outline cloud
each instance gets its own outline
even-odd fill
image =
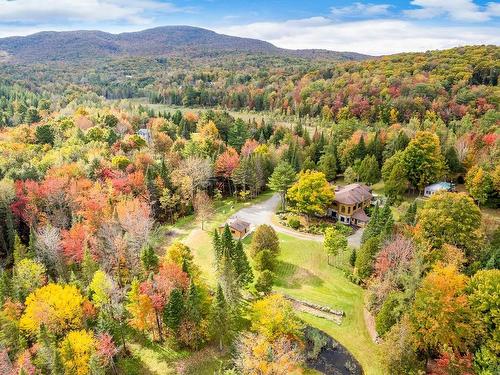
[[[480,22],[490,20],[492,17],[499,16],[500,12],[499,8],[500,3],[494,2],[488,4],[486,8],[482,8],[476,4],[473,0],[413,0],[410,4],[420,8],[403,11],[407,16],[418,19],[427,19],[442,16],[447,16],[454,20],[459,21]]]
[[[316,48],[343,51],[352,51],[374,55],[448,48],[465,45],[478,44],[500,44],[500,36],[496,27],[438,26],[423,25],[412,20],[381,19],[346,22],[339,22],[323,17],[315,17],[306,19],[292,20],[280,22],[263,22],[215,28],[216,32],[237,36],[263,39],[283,48],[296,49]]]
[[[116,21],[123,21],[133,24],[149,24],[153,18],[145,13],[151,11],[157,14],[178,12],[183,10],[171,3],[152,0],[85,0],[81,1],[61,0],[0,0],[0,22],[31,24],[44,23],[61,23],[65,24],[69,21],[89,22]]]
[[[371,17],[383,15],[387,15],[391,6],[390,4],[377,4],[356,2],[351,5],[343,7],[332,7],[330,8],[332,16],[339,18],[347,18],[351,17],[354,18]]]

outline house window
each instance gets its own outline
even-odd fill
[[[351,209],[350,205],[347,209],[347,213],[350,214],[351,213]]]
[[[344,222],[344,218],[342,215],[340,218],[341,223],[342,222]]]
[[[341,206],[341,212],[344,213],[345,213],[345,206]]]

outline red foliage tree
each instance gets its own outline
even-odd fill
[[[61,236],[62,240],[61,243],[63,251],[65,256],[69,262],[76,262],[78,263],[82,260],[86,242],[87,234],[87,230],[84,224],[78,223],[72,226],[69,230],[61,230]]]
[[[217,175],[222,176],[226,178],[230,178],[234,170],[238,167],[239,163],[239,156],[237,152],[234,148],[230,147],[216,159],[215,168]]]

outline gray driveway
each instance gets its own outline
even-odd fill
[[[277,232],[289,235],[301,239],[322,242],[324,237],[325,236],[302,233],[280,225],[273,223],[272,218],[280,202],[279,194],[274,194],[271,198],[263,202],[257,203],[251,206],[241,209],[231,216],[232,219],[237,218],[251,223],[253,229],[257,226],[264,224],[272,226]],[[352,247],[359,248],[363,229],[360,229],[352,235],[348,237],[348,244]]]

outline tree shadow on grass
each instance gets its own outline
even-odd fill
[[[310,271],[304,268],[298,266],[294,264],[282,261],[278,261],[275,270],[276,278],[274,283],[276,286],[291,289],[297,289],[304,285],[307,285],[315,287],[319,287],[323,284],[323,280],[319,277]]]

